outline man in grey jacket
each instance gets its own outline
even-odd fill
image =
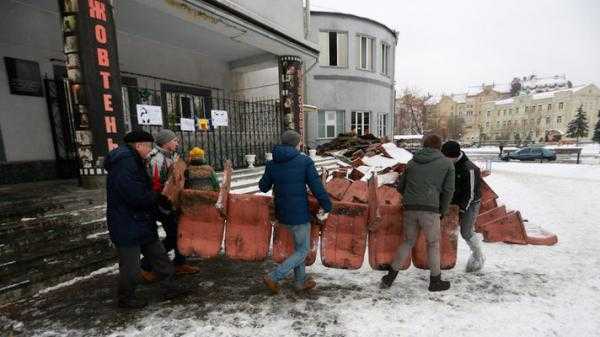
[[[430,280],[429,291],[443,291],[450,288],[450,282],[441,280],[440,257],[439,243],[441,218],[448,213],[449,206],[453,196],[455,183],[454,164],[440,152],[441,140],[438,135],[429,135],[424,139],[423,148],[416,153],[412,160],[408,162],[406,169],[399,181],[397,187],[403,198],[404,212],[404,220],[403,225],[406,238],[397,251],[387,274],[382,278],[380,288],[390,288],[397,275],[401,264],[409,255],[415,243],[419,229],[423,230],[427,240],[428,258],[430,266]]]

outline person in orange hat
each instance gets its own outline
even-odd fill
[[[194,147],[189,153],[188,162],[188,167],[185,172],[185,188],[189,189],[209,191],[219,191],[220,187],[216,173],[212,167],[206,163],[204,150],[198,147]]]

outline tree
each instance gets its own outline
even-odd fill
[[[419,90],[415,88],[405,88],[402,96],[400,99],[399,115],[400,114],[396,132],[400,133],[407,132],[414,134],[423,134],[425,121],[425,102],[431,95],[422,96],[419,94]]]
[[[599,143],[600,143],[600,109],[598,112],[598,120],[595,126],[594,131],[592,138],[593,141]]]
[[[583,109],[583,105],[579,105],[581,106],[577,109],[577,113],[574,119],[570,123],[569,121],[567,132],[567,136],[572,138],[576,138],[577,145],[579,143],[579,139],[588,136],[588,123],[586,115]]]

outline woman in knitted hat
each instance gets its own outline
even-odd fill
[[[216,174],[213,168],[207,164],[204,158],[204,150],[198,147],[194,147],[189,153],[189,159],[188,167],[185,172],[185,188],[188,189],[211,191],[219,191],[220,185]]]

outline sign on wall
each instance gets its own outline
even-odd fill
[[[140,125],[157,125],[162,126],[163,124],[162,115],[162,111],[161,106],[145,105],[141,104],[137,104],[136,107],[138,123]]]
[[[180,118],[180,127],[181,131],[195,131],[195,123],[194,119],[188,118]]]
[[[303,63],[301,58],[297,56],[280,56],[279,61],[280,97],[280,101],[283,118],[284,129],[293,129],[300,133],[301,137],[301,145],[304,139],[303,84]]]
[[[88,144],[81,142],[82,138],[77,141],[78,153],[82,168],[92,168],[92,170],[82,170],[82,174],[98,174],[102,160],[109,151],[117,147],[123,136],[124,126],[117,48],[115,25],[113,15],[112,0],[58,0],[60,6],[63,32],[67,71],[77,131],[90,131],[92,141]],[[89,140],[89,136],[84,139]]]
[[[36,62],[8,57],[4,57],[5,66],[8,78],[10,93],[17,95],[37,96],[41,97],[43,95],[39,64]]]
[[[212,125],[216,127],[221,126],[228,126],[228,115],[227,111],[223,110],[211,110],[211,113]]]

